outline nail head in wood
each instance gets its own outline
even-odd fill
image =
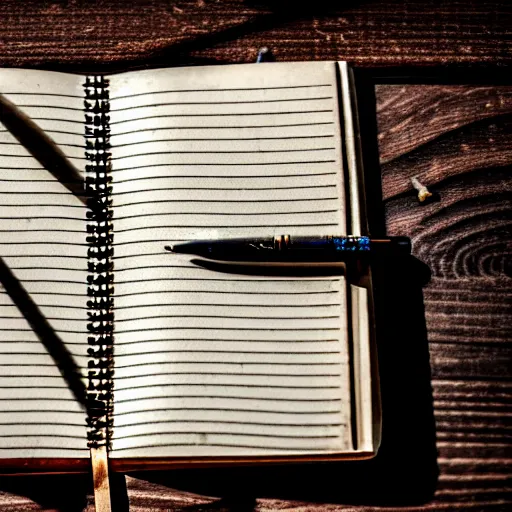
[[[414,178],[411,178],[411,182],[414,189],[418,191],[418,199],[420,203],[424,203],[427,199],[432,197],[433,195],[428,189],[427,187],[420,182],[419,181],[416,177],[412,177]]]

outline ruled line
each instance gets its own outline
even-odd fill
[[[138,130],[130,130],[123,132],[116,132],[112,134],[112,137],[117,137],[125,135],[130,135],[136,133],[140,133],[149,131],[154,132],[164,130],[187,130],[204,129],[208,130],[212,129],[216,130],[231,129],[259,129],[296,127],[330,125],[335,123],[331,121],[326,121],[324,122],[292,123],[264,125],[245,125],[235,126],[231,125],[217,126],[204,125],[196,126],[173,126],[165,127],[145,128]]]
[[[258,104],[289,102],[304,102],[313,101],[332,100],[333,96],[324,96],[320,97],[292,98],[269,99],[255,100],[222,101],[189,101],[167,102],[142,105],[134,105],[126,107],[112,109],[114,113],[136,109],[149,108],[153,108],[171,106],[206,105],[210,106],[221,105]]]
[[[339,307],[339,303],[322,303],[300,304],[280,304],[272,305],[261,303],[242,303],[238,302],[236,303],[192,302],[174,302],[172,303],[159,303],[158,307],[181,307],[185,306],[190,307],[227,307],[231,308],[244,307],[271,308],[302,308],[306,309],[310,308],[331,307]],[[139,308],[148,306],[124,306],[122,307],[115,307],[116,310]],[[197,293],[209,293],[206,291],[198,291]],[[155,318],[153,317],[145,317],[148,318]]]
[[[116,185],[123,183],[128,183],[137,181],[141,181],[165,179],[169,180],[180,179],[226,179],[231,180],[242,179],[263,178],[267,179],[272,178],[285,178],[308,177],[335,175],[337,174],[334,170],[333,172],[311,173],[294,174],[272,175],[179,175],[157,176],[151,176],[135,178],[129,178],[121,180],[116,180]],[[254,214],[245,214],[249,216]],[[11,180],[15,182],[19,180]],[[290,212],[282,212],[287,214]],[[307,212],[299,212],[302,213],[309,213]],[[180,213],[181,216],[184,213]],[[149,214],[145,214],[146,217]]]
[[[35,241],[15,242],[10,242],[8,243],[0,242],[0,245],[49,245],[53,246],[57,245],[70,246],[81,247],[85,247],[89,245],[84,243],[83,244],[70,242],[63,242],[51,241],[47,242],[43,241]]]
[[[116,365],[116,369],[122,369],[147,366],[152,366],[168,364],[212,364],[235,365],[240,366],[240,364],[247,365],[255,365],[300,366],[333,366],[340,365],[340,362],[293,362],[245,361],[242,362],[238,361],[224,361],[220,360],[216,361],[208,360],[209,361],[193,360],[172,360],[174,361],[162,362],[155,362],[137,363],[125,365]],[[236,329],[227,329],[230,330],[238,330]],[[316,329],[308,329],[312,331]],[[326,331],[330,329],[322,329]]]
[[[78,414],[83,417],[84,413],[83,411],[66,411],[61,410],[57,409],[56,410],[42,409],[22,409],[20,410],[11,410],[8,412],[14,412],[18,414],[25,414],[42,413],[40,412],[49,413],[56,413],[61,414],[64,412],[66,412],[66,414],[71,414],[78,415]],[[8,411],[2,411],[4,413]],[[27,424],[29,423],[24,423]]]
[[[216,224],[211,226],[212,228],[219,229],[230,228],[234,229],[247,228],[279,228],[302,227],[320,227],[337,226],[337,222],[333,222],[329,223],[313,223],[307,224],[303,223],[299,224],[288,223],[282,224],[269,223],[265,224],[250,224],[242,225],[238,224],[228,225],[222,225]],[[174,228],[174,229],[197,228],[204,228],[207,226],[195,224],[182,224],[180,225],[167,225],[143,226],[121,229],[117,229],[115,233],[121,233],[152,229],[169,229]],[[123,245],[123,243],[118,243],[117,245]]]
[[[257,116],[288,115],[297,114],[302,115],[307,114],[328,113],[332,113],[332,109],[318,109],[316,110],[297,110],[273,112],[244,112],[222,113],[200,113],[194,114],[190,113],[182,114],[169,114],[153,115],[109,122],[111,126],[123,124],[138,121],[142,121],[162,118],[171,119],[169,118],[212,117],[234,117]]]
[[[257,331],[280,332],[287,332],[318,331],[335,331],[339,330],[339,327],[325,328],[312,327],[308,328],[260,328],[256,327],[252,328],[242,327],[215,327],[211,326],[207,327],[203,326],[174,326],[172,327],[146,328],[142,329],[116,330],[117,334],[122,334],[138,332],[160,331],[177,330],[211,330],[234,331]],[[66,331],[62,330],[58,332],[82,333],[82,331]],[[7,329],[0,329],[1,330],[9,330]]]
[[[17,107],[24,108],[48,108],[54,110],[64,110],[77,112],[90,113],[92,114],[92,111],[87,110],[84,108],[71,107],[67,106],[57,105],[36,105],[26,104],[16,103]],[[36,118],[31,118],[34,119]]]
[[[335,213],[339,210],[333,209],[321,209],[323,210],[307,211],[293,211],[271,212],[222,212],[218,211],[196,212],[172,212],[150,213],[144,213],[144,217],[169,216],[173,215],[184,216],[192,215],[195,216],[199,215],[202,216],[206,215],[209,216],[213,215],[218,216],[273,216],[292,215],[315,214]],[[141,214],[137,215],[114,216],[113,219],[118,221],[136,218],[140,218]],[[34,219],[36,217],[30,217]],[[117,229],[116,232],[120,232]]]
[[[0,154],[0,158],[14,158],[18,159],[23,158],[28,158],[32,159],[36,158],[34,156],[30,154],[26,155],[20,155],[4,154]],[[87,160],[86,156],[82,157],[72,156],[67,155],[67,158],[71,160]],[[69,190],[67,193],[69,194]]]
[[[138,450],[152,448],[175,447],[188,447],[192,446],[197,448],[199,446],[217,448],[234,448],[247,449],[270,450],[274,450],[280,452],[284,451],[299,452],[319,452],[319,448],[299,447],[270,446],[259,444],[255,444],[251,445],[247,444],[225,443],[204,443],[200,445],[196,443],[163,443],[161,444],[152,444],[138,445],[122,448],[116,446],[115,451],[117,452],[129,450]],[[328,451],[328,449],[324,447],[324,451]]]
[[[85,329],[79,331],[73,330],[55,329],[56,334],[57,333],[66,333],[79,334],[83,334],[88,332],[87,329],[83,328]],[[33,329],[29,328],[28,329],[20,328],[15,329],[5,328],[0,328],[0,332],[1,331],[28,332],[33,332]],[[78,294],[78,296],[83,296],[82,294]],[[66,341],[66,344],[71,342]],[[0,364],[0,366],[5,366],[3,365]]]
[[[264,354],[277,355],[317,355],[340,354],[340,350],[326,351],[291,351],[287,350],[286,352],[268,351],[257,351],[235,350],[223,350],[199,349],[201,350],[193,349],[170,349],[166,350],[162,350],[142,352],[126,354],[116,354],[116,358],[129,357],[136,357],[141,356],[162,354],[179,353],[194,354],[192,353],[209,354],[255,354],[259,355]],[[0,355],[5,354],[0,351]]]
[[[85,234],[85,230],[62,229],[22,229],[18,228],[16,233],[76,233]],[[14,230],[8,230],[0,229],[0,233],[12,233]],[[28,217],[32,220],[34,218]]]
[[[198,155],[221,154],[256,154],[279,153],[304,152],[329,151],[335,150],[335,147],[322,147],[318,148],[269,149],[245,150],[211,150],[191,151],[187,150],[165,151],[141,153],[116,157],[112,157],[113,162],[129,158],[144,157],[148,157],[160,155],[170,155],[191,154]]]
[[[142,400],[163,399],[192,399],[196,398],[203,399],[243,400],[269,401],[284,402],[309,402],[313,403],[334,402],[338,402],[342,401],[341,398],[324,398],[320,399],[310,398],[292,398],[270,397],[264,397],[260,396],[254,397],[250,397],[234,395],[233,396],[225,395],[202,395],[198,396],[194,395],[174,395],[166,397],[155,396],[120,399],[115,400],[117,404],[133,402],[137,402]]]
[[[45,170],[45,168],[43,167],[28,167],[24,166],[22,167],[10,166],[8,167],[0,167],[0,170],[5,170],[9,171],[14,170],[29,170],[27,171],[34,170]]]
[[[41,121],[58,122],[56,123],[63,122],[77,124],[83,126],[84,122],[83,120],[80,121],[67,118],[67,119],[54,118],[40,117],[35,117],[31,116],[31,119],[35,121]]]
[[[190,431],[182,430],[180,431],[164,431],[156,433],[140,433],[120,436],[118,435],[113,438],[116,441],[133,438],[137,438],[153,436],[170,435],[225,435],[243,437],[262,437],[279,439],[283,438],[296,439],[323,439],[338,438],[340,435],[328,435],[326,434],[322,435],[304,434],[300,435],[284,434],[269,434],[242,432],[244,433],[236,432],[214,431]],[[163,446],[169,446],[167,443]],[[58,436],[61,437],[69,437],[67,436]],[[208,442],[204,444],[208,446]],[[5,436],[0,436],[1,437],[7,437]]]
[[[64,143],[58,143],[58,146],[73,147],[84,149],[87,147],[83,145]],[[0,145],[4,145],[20,147],[20,143],[18,142],[4,142],[0,141]],[[19,156],[17,155],[7,155],[10,156]],[[50,180],[54,182],[56,181],[54,180]],[[45,132],[46,134],[46,129]]]
[[[280,410],[257,409],[237,408],[223,408],[201,407],[168,407],[164,408],[149,408],[142,411],[116,411],[116,416],[122,416],[139,413],[146,414],[157,412],[178,411],[201,411],[224,412],[260,413],[265,414],[300,415],[308,414],[313,415],[318,415],[339,413],[338,409],[315,411],[307,410],[309,411],[294,410],[293,412]]]
[[[45,316],[46,320],[60,320],[70,322],[84,322],[86,318],[71,318],[67,317],[49,316]],[[0,320],[19,320],[23,319],[23,315],[20,314],[19,316],[0,316]],[[14,354],[14,352],[0,352],[0,355],[4,354]],[[31,352],[31,354],[35,354],[38,352]],[[48,352],[41,352],[41,354],[45,354]],[[1,309],[5,306],[0,306]],[[81,355],[79,354],[72,354],[75,355]],[[22,353],[17,355],[23,355]],[[55,306],[49,306],[52,307],[57,307]],[[16,329],[10,329],[13,330],[18,330]]]
[[[77,132],[73,132],[60,130],[49,129],[45,129],[45,133],[56,133],[83,137],[83,133],[78,134]],[[0,133],[10,133],[9,130],[4,129],[0,129]]]
[[[207,270],[205,269],[199,268],[195,265],[191,264],[180,264],[176,265],[170,264],[168,265],[158,265],[150,266],[152,265],[137,267],[125,268],[116,270],[116,274],[128,271],[147,269],[154,269],[159,268],[164,269],[192,269],[196,270],[200,272]],[[157,256],[167,255],[167,252],[156,253]],[[118,283],[120,281],[115,281]]]
[[[319,423],[284,423],[262,422],[249,421],[223,420],[217,420],[185,419],[179,419],[175,420],[172,419],[168,420],[146,421],[136,421],[130,422],[130,426],[154,425],[159,424],[186,423],[226,424],[241,425],[288,427],[302,427],[306,428],[317,427],[334,427],[345,426],[344,424],[339,422]],[[126,428],[125,424],[117,427],[120,428]],[[114,432],[115,440],[120,438],[116,437]]]
[[[75,398],[57,397],[59,398],[43,397],[14,397],[0,397],[0,401],[54,401],[58,402],[61,401],[72,402],[76,402]],[[0,365],[3,366],[17,366],[15,365]],[[43,365],[46,366],[54,366],[52,365]],[[38,364],[33,366],[39,366]],[[63,388],[66,389],[65,385]]]
[[[59,267],[49,266],[45,266],[45,269],[52,270],[58,270],[74,272],[83,272],[85,268],[81,267],[79,268]],[[31,267],[23,266],[14,266],[10,265],[9,268],[12,270],[40,270],[40,267],[35,267],[29,266]],[[57,257],[62,258],[62,256],[54,256]],[[64,306],[62,307],[68,307],[66,306],[62,305]]]
[[[248,338],[244,338],[243,340],[234,338],[199,338],[196,337],[192,338],[167,338],[160,340],[150,340],[146,342],[151,343],[161,341],[168,341],[172,342],[176,341],[197,342],[201,342],[205,341],[213,343],[275,343],[275,340],[271,340]],[[291,343],[295,344],[300,343],[335,343],[339,340],[333,339],[327,339],[309,340],[299,339],[297,340],[279,340],[279,343]],[[185,372],[184,373],[178,372],[172,372],[161,375],[195,375],[195,373]],[[138,341],[124,341],[122,342],[118,342],[117,345],[132,345],[136,343],[141,343]],[[229,375],[260,375],[256,373],[251,374],[247,373],[233,373]],[[217,373],[206,372],[210,375],[224,375],[223,373],[215,374]],[[124,377],[114,377],[117,378],[126,378]],[[202,373],[198,373],[198,375],[202,375]]]
[[[29,374],[18,374],[14,375],[2,375],[1,378],[6,379],[12,378],[13,379],[26,378],[51,379],[57,379],[62,382],[62,377],[63,376],[59,375]],[[10,342],[11,343],[21,343],[18,341],[6,341],[6,343]],[[63,384],[63,388],[67,388],[66,384]],[[39,343],[34,341],[30,341],[30,343]],[[29,411],[16,411],[19,412],[31,412]],[[80,411],[79,414],[83,415],[83,411]],[[29,343],[29,341],[25,341],[22,343]],[[6,411],[0,411],[0,414],[4,412]],[[39,366],[38,364],[34,366]]]
[[[69,196],[71,192],[67,191],[2,191],[0,195],[25,195],[29,194],[34,195],[32,194],[43,195],[64,195]],[[85,193],[83,194],[76,194],[75,197],[87,197]],[[6,205],[15,207],[18,205]],[[82,204],[82,207],[85,211],[85,208]],[[25,205],[28,206],[30,205]]]
[[[62,283],[69,284],[75,284],[82,285],[87,284],[82,281],[61,280],[55,279],[23,279],[23,283],[49,283],[58,284]]]
[[[23,182],[28,184],[29,183],[55,183],[55,181],[51,179],[33,179],[29,180],[11,179],[0,179],[0,182],[17,182],[15,183]],[[69,185],[69,183],[64,182],[60,182],[64,185]],[[5,192],[0,192],[1,195]]]
[[[82,100],[84,99],[82,95],[72,95],[56,93],[45,93],[37,91],[33,92],[2,92],[3,95],[30,95],[38,97],[43,96],[57,97],[64,98],[72,98]]]
[[[159,315],[126,319],[118,320],[117,318],[116,323],[120,323],[127,322],[145,320],[180,318],[187,318],[204,319],[208,318],[217,319],[231,319],[276,320],[317,320],[315,319],[323,320],[340,318],[339,315],[311,316],[296,317],[284,316],[271,316],[265,317],[252,315],[248,316],[226,315],[204,315],[195,313],[193,314],[183,314]]]
[[[325,185],[290,186],[278,187],[280,186],[268,187],[250,187],[244,186],[243,191],[262,190],[300,190],[336,188],[337,184],[327,184]],[[157,192],[181,190],[189,190],[193,191],[200,190],[214,190],[228,192],[230,191],[239,192],[240,188],[212,187],[202,187],[198,186],[192,187],[175,186],[175,187],[158,188],[148,191],[140,191],[143,192]],[[115,189],[111,195],[115,197],[126,195],[133,195],[133,191],[116,192]]]
[[[195,199],[191,198],[189,199],[171,199],[147,201],[138,201],[129,203],[125,203],[115,206],[121,207],[165,203],[243,203],[276,203],[277,199],[245,200],[219,199],[218,200],[204,199]],[[335,196],[333,197],[307,198],[280,198],[277,200],[279,203],[288,202],[301,202],[337,200],[339,200],[339,198]]]
[[[76,217],[62,217],[40,216],[26,216],[24,217],[0,217],[0,220],[7,220],[11,221],[22,220],[26,221],[28,217],[31,220],[56,220],[54,221],[62,220],[80,222],[82,226],[84,223],[84,219]],[[80,232],[86,233],[85,229]]]
[[[307,390],[320,389],[324,390],[331,389],[340,389],[340,386],[325,386],[305,385],[301,386],[279,385],[269,385],[247,384],[219,383],[178,383],[164,383],[134,386],[129,385],[127,388],[116,388],[116,391],[124,391],[138,389],[160,388],[169,387],[175,387],[179,386],[184,387],[228,387],[251,388],[278,389],[298,389]],[[274,376],[273,374],[268,374],[267,377]],[[60,387],[55,387],[55,389],[60,389]],[[35,385],[33,388],[38,389]]]
[[[42,422],[28,422],[24,424],[27,426],[50,426],[52,427],[56,426],[54,423]],[[80,427],[86,424],[84,423],[86,422],[80,423],[76,423],[62,422],[57,425],[60,426],[72,426]],[[0,426],[18,426],[21,424],[18,422],[0,422]],[[26,412],[24,411],[17,411],[18,413],[22,412]]]
[[[7,256],[5,257],[12,258],[51,258],[62,259],[62,255],[50,254],[22,254],[20,255],[11,256]],[[72,255],[68,255],[67,254],[66,259],[88,259],[86,255],[82,256],[76,255],[70,256]]]
[[[64,384],[60,386],[36,385],[24,385],[20,386],[18,385],[14,388],[11,386],[0,386],[0,389],[36,389],[40,390],[45,389],[65,389],[67,384]],[[44,355],[44,353],[36,353],[30,352],[32,353],[2,353],[2,355],[22,355],[26,356],[29,355]],[[72,355],[77,355],[76,353]],[[25,398],[20,398],[23,399]]]
[[[261,166],[293,165],[313,164],[330,163],[334,163],[337,161],[333,159],[329,159],[325,160],[309,160],[297,161],[275,162],[249,162],[213,163],[197,162],[193,163],[189,162],[185,163],[171,163],[147,165],[142,165],[111,169],[113,173],[118,172],[137,169],[138,170],[147,168],[185,166],[194,166],[198,167],[205,166],[254,166],[254,165]]]
[[[55,292],[39,292],[31,291],[30,293],[31,297],[33,295],[46,295],[67,296],[78,296],[83,297],[83,293],[75,293],[77,294],[66,292],[67,293]],[[7,294],[7,292],[3,291],[0,290],[0,294],[8,295]]]
[[[289,136],[267,137],[262,136],[258,137],[244,137],[228,138],[224,137],[206,138],[174,138],[145,140],[120,144],[115,144],[116,148],[124,147],[143,144],[166,143],[173,142],[206,142],[210,141],[212,142],[227,141],[231,142],[242,141],[278,140],[316,139],[321,138],[333,138],[334,134],[323,134],[319,135],[311,135]],[[157,128],[150,131],[164,130],[167,128]],[[122,134],[117,134],[114,136],[119,136]],[[148,130],[140,130],[144,132]]]
[[[84,204],[78,205],[50,204],[44,203],[31,203],[30,205],[26,205],[0,204],[0,207],[14,207],[18,209],[21,208],[47,207],[52,207],[61,209],[66,208],[79,208],[85,211]],[[40,216],[34,217],[30,216],[30,218],[41,219],[53,219],[58,220],[63,219],[76,220],[76,217],[62,217],[44,216]],[[0,219],[25,219],[28,217],[0,217]]]
[[[145,283],[149,281],[173,281],[177,280],[182,281],[184,280],[191,281],[227,282],[232,283],[240,282],[255,283],[267,282],[268,283],[276,283],[276,279],[245,279],[234,276],[231,278],[185,278],[181,277],[171,278],[161,278],[133,280],[124,282],[120,281],[116,281],[116,284],[131,284],[139,282]],[[335,279],[331,278],[324,279],[314,278],[308,278],[307,282],[330,283],[338,282],[340,278]],[[305,279],[297,278],[296,279],[290,278],[279,279],[279,283],[303,283]]]
[[[85,457],[89,458],[89,449],[86,447],[70,447],[64,446],[60,444],[52,446],[42,446],[39,444],[34,445],[26,445],[14,447],[11,446],[7,447],[0,447],[0,450],[7,450],[10,452],[21,450],[33,450],[37,451],[44,450],[51,450],[54,455],[56,451],[66,450],[64,451],[83,452]],[[37,410],[36,413],[47,412],[44,410]],[[37,436],[31,436],[34,437],[39,437]],[[64,411],[60,411],[61,413]]]
[[[310,295],[333,294],[338,292],[334,290],[306,292],[302,291],[298,292],[280,292],[276,294],[276,291],[264,292],[260,291],[256,292],[240,291],[227,291],[209,290],[201,293],[219,294],[236,295]],[[199,293],[201,290],[174,290],[168,291],[141,291],[130,293],[120,294],[116,292],[114,297],[126,297],[144,295],[175,293]],[[203,281],[203,279],[195,279],[195,281]]]
[[[111,102],[117,101],[122,99],[139,97],[142,96],[159,94],[180,93],[217,92],[245,91],[268,90],[285,90],[309,88],[332,87],[334,86],[331,84],[309,84],[305,85],[276,86],[256,87],[232,88],[199,89],[184,89],[168,90],[148,92],[111,97]]]
[[[119,380],[133,379],[160,376],[173,376],[177,375],[196,376],[210,375],[221,376],[232,376],[249,377],[253,376],[260,377],[266,377],[270,376],[275,377],[282,377],[286,378],[291,377],[307,377],[305,378],[318,377],[324,378],[329,377],[341,377],[341,373],[333,373],[313,374],[309,373],[305,374],[275,373],[270,374],[268,373],[252,373],[220,372],[189,372],[178,371],[174,372],[170,372],[145,374],[133,376],[113,376],[114,381]],[[293,343],[297,343],[297,341],[293,341]],[[128,387],[123,389],[129,389]]]

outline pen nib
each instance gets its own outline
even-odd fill
[[[167,245],[169,246],[164,246],[164,249],[170,252],[174,252],[173,246],[171,245]]]

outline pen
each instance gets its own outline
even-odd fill
[[[409,255],[411,251],[410,239],[406,237],[393,237],[376,239],[365,236],[301,236],[282,235],[273,237],[259,238],[239,238],[193,241],[164,247],[169,251],[174,253],[194,255],[213,260],[231,262],[241,262],[265,264],[278,264],[347,262],[375,257],[379,258],[390,257],[395,258]]]

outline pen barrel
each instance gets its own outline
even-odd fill
[[[282,247],[282,250],[303,251],[328,251],[332,255],[337,253],[354,252],[360,253],[370,251],[371,243],[370,238],[365,236],[322,236],[318,237],[306,236],[301,237],[284,235],[286,236],[275,237],[276,241],[282,240],[281,244],[278,241],[277,245]]]
[[[223,241],[220,245],[214,244],[212,257],[229,261],[292,262],[328,262],[362,260],[373,258],[393,258],[410,254],[411,249],[410,240],[405,237],[395,237],[379,239],[372,239],[366,236],[302,236],[280,235],[273,238],[263,238],[259,239]]]
[[[410,240],[404,237],[395,237],[375,240],[365,236],[302,236],[280,235],[275,237],[242,239],[232,239],[190,242],[173,246],[172,252],[192,254],[205,258],[223,261],[248,262],[288,262],[293,263],[303,262],[307,263],[328,262],[347,262],[375,258],[397,257],[410,254]]]
[[[365,236],[333,236],[311,237],[300,237],[282,236],[280,237],[275,237],[277,244],[281,251],[291,251],[301,257],[312,256],[318,252],[318,257],[339,259],[343,260],[351,257],[351,255],[359,259],[369,256],[376,257],[393,257],[411,254],[411,243],[409,238],[405,237],[392,237],[380,239],[375,239]]]

